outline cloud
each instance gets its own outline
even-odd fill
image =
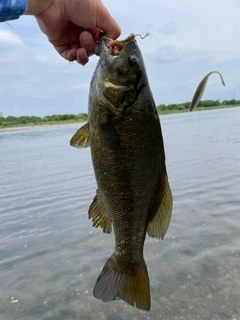
[[[131,33],[140,33],[144,36],[147,31],[151,35],[143,40],[136,38],[143,56],[151,88],[157,103],[176,103],[190,100],[196,87],[205,74],[214,70],[221,72],[226,83],[226,88],[222,87],[217,75],[212,76],[208,84],[208,90],[211,94],[206,91],[204,98],[224,100],[239,92],[240,75],[240,54],[238,36],[240,32],[239,15],[239,0],[218,1],[214,0],[191,1],[187,0],[174,0],[170,1],[148,0],[131,1],[127,0],[103,0],[106,7],[119,24],[122,30],[122,34],[119,39],[123,39]],[[87,106],[89,85],[97,63],[98,57],[92,56],[88,64],[83,67],[75,62],[71,64],[60,56],[49,42],[44,34],[40,31],[35,18],[28,16],[23,16],[10,23],[15,28],[9,30],[9,26],[5,24],[0,24],[0,92],[1,108],[5,115],[16,114],[33,114],[40,115],[51,114],[52,108],[56,108],[55,113],[73,113],[86,112]],[[19,111],[15,110],[16,105]]]
[[[194,63],[203,63],[212,64],[210,63],[218,64],[230,61],[234,61],[240,58],[240,52],[229,52],[225,50],[218,51],[210,50],[200,50],[188,49],[178,48],[174,45],[161,45],[163,46],[158,48],[147,57],[147,58],[155,63],[162,64],[169,64],[182,63],[182,62],[191,64]]]
[[[0,41],[1,47],[4,46],[12,47],[17,46],[22,46],[23,44],[22,40],[14,33],[8,30],[2,29],[0,29]]]
[[[167,23],[163,25],[157,30],[157,31],[161,33],[169,35],[177,33],[176,32],[176,24],[174,23]]]
[[[44,55],[39,54],[35,56],[35,60],[36,62],[45,66],[59,66],[63,64],[61,60],[56,59],[52,59],[45,55]]]
[[[70,89],[73,90],[79,90],[79,89],[84,91],[89,90],[90,84],[88,83],[82,83],[84,84],[79,84],[71,87]]]
[[[176,47],[173,45],[165,45],[167,46],[163,46],[155,50],[153,53],[149,54],[148,59],[155,63],[161,64],[172,63],[176,63],[179,58],[179,54],[177,51]]]
[[[0,29],[0,53],[1,51],[0,58],[0,63],[4,63],[19,60],[21,57],[23,52],[23,48],[24,46],[22,41],[20,37],[15,34],[15,33],[8,30],[2,29]]]

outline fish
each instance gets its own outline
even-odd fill
[[[163,239],[168,229],[172,215],[173,201],[166,168],[164,145],[159,117],[149,84],[142,55],[134,35],[132,34],[124,40],[113,40],[100,33],[99,38],[100,57],[90,84],[88,108],[88,122],[76,132],[70,141],[70,145],[78,148],[91,146],[91,156],[97,184],[97,190],[89,209],[88,215],[93,227],[101,228],[105,234],[114,230],[115,244],[115,250],[105,264],[97,280],[93,290],[93,295],[104,302],[120,299],[139,309],[149,311],[151,306],[149,276],[143,254],[144,244],[147,232],[150,237]]]
[[[190,106],[189,111],[193,111],[193,109],[197,107],[198,104],[201,99],[206,87],[209,76],[215,73],[217,73],[219,75],[223,86],[225,86],[225,83],[223,78],[220,72],[216,71],[211,71],[213,72],[210,72],[202,79],[197,88],[192,99],[191,105]]]

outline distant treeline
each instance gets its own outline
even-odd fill
[[[208,100],[200,101],[198,105],[198,108],[209,108],[214,107],[212,108],[221,107],[222,105],[226,106],[230,106],[239,105],[240,107],[240,100],[237,100],[233,99],[231,100],[225,100],[221,102],[218,100]],[[177,112],[186,111],[189,109],[191,102],[184,102],[186,103],[176,104],[167,104],[169,105],[162,104],[158,105],[157,108],[159,114],[164,113],[170,113],[175,111]]]
[[[74,122],[74,121],[79,122],[83,122],[87,120],[89,116],[85,113],[81,113],[77,115],[73,114],[66,114],[58,115],[46,116],[42,118],[41,117],[33,116],[21,116],[19,117],[9,116],[5,118],[0,118],[0,127],[14,126],[23,125],[30,125],[47,124]]]
[[[0,116],[0,127],[8,127],[26,125],[54,124],[79,122],[83,122],[87,121],[88,117],[87,113],[81,113],[77,115],[73,114],[67,114],[47,116],[43,117],[44,118],[33,116],[21,116],[19,117],[9,116],[5,118]],[[231,99],[233,100],[223,100],[221,104],[219,100],[210,100],[200,101],[197,109],[211,108],[217,108],[223,105],[228,106],[232,106],[236,105],[240,106],[240,100]],[[162,104],[158,105],[157,108],[159,114],[167,113],[180,112],[187,111],[190,106],[190,102],[187,102],[179,104],[167,104],[169,105]]]

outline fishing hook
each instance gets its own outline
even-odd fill
[[[145,36],[143,36],[140,34],[134,34],[135,38],[136,36],[140,36],[141,39],[143,39],[147,37],[148,35],[149,37],[149,33],[146,33]]]

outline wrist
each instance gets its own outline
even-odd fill
[[[55,0],[27,0],[27,9],[25,13],[23,14],[27,15],[31,15],[36,16],[40,14],[48,8],[54,1]]]

